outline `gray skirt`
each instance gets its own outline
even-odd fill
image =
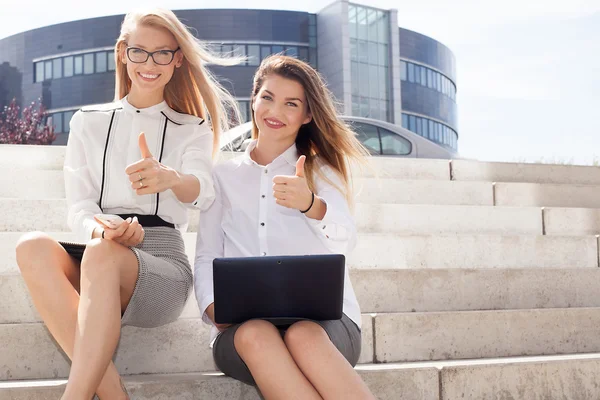
[[[131,249],[137,257],[139,269],[138,279],[131,299],[122,317],[122,326],[129,325],[139,327],[148,328],[161,326],[177,320],[181,314],[191,291],[193,280],[192,270],[185,250],[182,235],[178,230],[168,227],[144,227],[145,233],[144,241]]]
[[[237,352],[234,343],[234,338],[237,330],[243,323],[231,326],[217,336],[213,346],[213,358],[218,369],[226,375],[250,385],[257,385],[249,369]],[[345,313],[340,320],[312,321],[322,327],[328,335],[331,341],[340,353],[345,357],[349,364],[353,367],[357,364],[361,351],[361,330]],[[283,338],[289,325],[277,326],[281,336]]]

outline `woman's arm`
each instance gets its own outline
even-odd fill
[[[213,187],[212,170],[213,163],[212,159],[213,139],[213,133],[206,122],[201,125],[197,126],[193,139],[186,145],[182,157],[182,165],[179,183],[173,187],[172,191],[182,203],[201,210],[205,210],[211,205],[215,198],[215,191]]]
[[[194,267],[194,285],[196,298],[201,312],[203,321],[208,324],[214,323],[206,311],[209,306],[214,303],[213,280],[213,259],[224,256],[224,235],[221,225],[223,213],[222,197],[217,177],[215,179],[214,185],[215,193],[215,200],[207,209],[200,214],[196,245],[196,249]]]
[[[315,173],[315,186],[314,199],[304,174],[304,168],[305,156],[301,156],[296,165],[296,172],[294,176],[278,175],[273,178],[273,193],[277,204],[286,207],[296,209],[303,213],[306,221],[314,232],[331,252],[345,254],[354,248],[356,240],[356,230],[354,220],[350,212],[347,200],[340,190],[344,186],[340,178],[330,167],[321,167],[320,171],[327,179],[327,180]]]
[[[98,205],[99,197],[99,188],[95,185],[90,175],[89,166],[82,138],[83,130],[83,113],[79,111],[73,115],[70,124],[70,131],[63,168],[68,212],[67,221],[70,228],[76,235],[78,241],[86,242],[92,239],[95,231],[101,233],[100,226],[93,218],[94,214],[103,213]]]
[[[306,221],[315,233],[321,240],[329,250],[335,253],[346,254],[352,250],[356,244],[356,228],[354,219],[350,211],[346,197],[340,191],[337,187],[343,188],[342,182],[336,173],[329,168],[323,168],[322,170],[327,178],[335,184],[335,186],[321,178],[315,177],[316,184],[315,203],[319,200],[321,209],[315,210],[315,214],[319,214],[316,219],[310,215],[310,211],[305,214]],[[324,214],[321,213],[324,208]]]

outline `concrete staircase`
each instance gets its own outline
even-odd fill
[[[600,279],[598,234],[600,230],[600,169],[594,167],[375,158],[371,159],[379,178],[367,170],[360,177],[356,218],[360,233],[357,249],[347,258],[352,280],[363,311],[363,349],[357,369],[378,399],[442,400],[467,399],[600,399]],[[56,347],[32,305],[16,265],[14,247],[22,232],[41,229],[62,240],[74,237],[67,229],[62,169],[64,147],[0,146],[0,259],[0,400],[53,399],[59,398],[69,366],[66,358]],[[194,296],[177,322],[157,329],[125,328],[115,359],[135,399],[259,399],[256,390],[216,373],[208,345],[208,327],[202,324]],[[188,256],[193,257],[198,215],[192,212],[190,232],[184,235]]]

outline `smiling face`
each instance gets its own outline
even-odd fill
[[[291,146],[295,141],[299,130],[302,125],[310,122],[312,118],[309,112],[304,89],[299,82],[276,75],[271,75],[266,77],[253,102],[253,109],[255,121],[259,131],[260,140],[276,141]]]
[[[140,25],[131,33],[127,45],[122,47],[121,52],[121,59],[123,63],[127,65],[127,71],[132,83],[132,87],[131,91],[135,92],[139,95],[147,95],[154,94],[159,91],[162,92],[173,75],[175,68],[180,67],[183,61],[183,55],[181,51],[176,52],[172,62],[167,65],[160,65],[154,62],[153,58],[149,56],[145,63],[136,63],[131,61],[127,54],[127,47],[141,49],[149,52],[153,52],[163,50],[177,50],[178,44],[173,35],[167,30],[162,28]],[[145,54],[139,50],[131,50],[130,56],[135,60],[139,57],[145,58]],[[153,56],[160,61],[160,57],[164,58],[167,54],[161,54],[157,53]]]

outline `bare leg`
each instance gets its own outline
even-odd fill
[[[236,332],[234,339],[234,344],[238,353],[250,370],[262,394],[267,400],[274,399],[284,399],[288,400],[299,399],[322,399],[314,388],[299,369],[287,349],[277,328],[269,322],[261,320],[252,320],[243,324]]]
[[[16,248],[17,261],[24,279],[27,285],[35,307],[55,339],[69,358],[73,357],[74,340],[77,321],[77,311],[79,303],[79,283],[80,279],[79,266],[66,252],[58,242],[43,233],[33,232],[22,236]],[[104,399],[119,399],[124,397],[116,367],[111,362],[97,390],[98,395]]]
[[[330,340],[324,329],[316,323],[308,321],[302,321],[294,324],[287,330],[284,339],[286,345],[296,363],[302,372],[324,399],[339,399],[352,400],[375,399],[362,379]]]
[[[80,298],[71,371],[64,395],[62,400],[75,399],[90,399],[99,385],[116,349],[121,331],[121,313],[131,299],[138,276],[138,262],[133,252],[128,248],[109,240],[95,239],[89,242],[81,264],[81,277]]]

